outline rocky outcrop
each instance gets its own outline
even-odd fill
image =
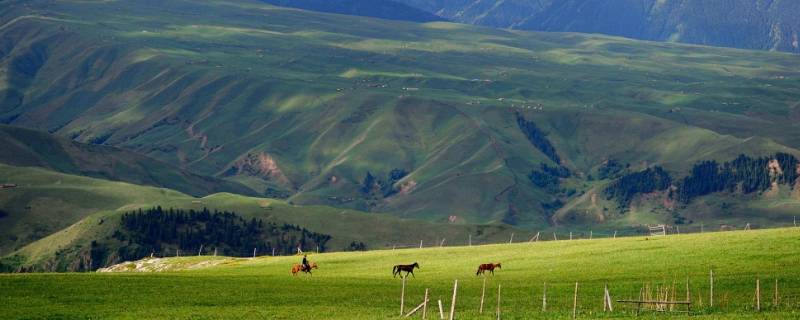
[[[263,152],[257,153],[249,153],[235,162],[226,172],[226,176],[246,175],[259,178],[268,181],[274,182],[278,184],[287,186],[291,184],[289,180],[279,167],[277,161],[270,154]]]

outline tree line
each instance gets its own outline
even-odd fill
[[[517,123],[519,128],[523,133],[532,145],[544,154],[551,160],[560,166],[562,162],[559,155],[558,155],[554,146],[547,138],[545,133],[532,121],[525,119],[523,115],[517,112],[516,115]]]
[[[736,192],[744,194],[767,191],[775,184],[795,186],[800,173],[799,160],[792,155],[784,153],[778,153],[772,156],[758,157],[750,157],[742,154],[733,160],[722,163],[712,160],[703,161],[696,163],[688,174],[681,179],[675,180],[662,168],[658,166],[641,171],[626,174],[615,180],[603,190],[608,199],[615,199],[621,207],[627,207],[636,195],[668,190],[671,198],[686,204],[699,197],[719,192]]]
[[[163,252],[170,249],[173,251],[178,249],[190,252],[198,252],[202,246],[207,250],[216,249],[220,255],[239,256],[248,256],[253,254],[253,248],[259,252],[271,254],[274,248],[276,254],[294,254],[298,247],[309,250],[326,251],[326,243],[331,239],[329,235],[313,232],[295,225],[285,224],[280,225],[254,218],[247,220],[232,211],[211,211],[205,207],[200,211],[157,207],[123,214],[120,221],[120,229],[115,232],[113,237],[127,244],[119,248],[120,256],[133,254],[134,258],[141,258],[151,252]]]

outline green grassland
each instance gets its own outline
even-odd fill
[[[0,274],[0,317],[4,319],[58,318],[146,319],[157,318],[187,319],[258,318],[283,319],[382,319],[398,317],[401,280],[390,275],[394,264],[420,262],[421,268],[406,283],[406,311],[422,301],[425,288],[429,289],[435,307],[429,309],[429,317],[435,316],[437,299],[449,308],[453,280],[458,279],[457,319],[494,319],[497,287],[501,286],[502,319],[566,319],[571,317],[575,281],[579,282],[578,319],[633,318],[634,309],[614,302],[614,312],[602,312],[602,288],[607,282],[613,299],[637,298],[643,285],[676,287],[676,298],[683,301],[688,278],[695,313],[690,319],[796,319],[800,308],[800,283],[796,275],[796,266],[800,253],[800,229],[788,228],[656,237],[639,237],[440,248],[413,249],[342,253],[311,254],[310,259],[320,265],[313,276],[290,276],[289,269],[300,257],[262,257],[254,259],[202,257],[171,258],[158,262],[170,266],[170,271],[160,273]],[[494,276],[487,276],[486,309],[483,315],[478,314],[482,278],[474,276],[477,264],[501,261],[503,266]],[[755,279],[760,279],[763,292],[761,313],[754,311]],[[715,272],[714,307],[709,306],[709,272]],[[541,312],[543,282],[547,282],[547,313]],[[773,306],[774,279],[779,283],[780,303]],[[661,319],[668,315],[645,312],[640,318]]]
[[[799,154],[800,59],[796,55],[637,41],[594,35],[508,31],[445,23],[419,24],[308,12],[265,5],[257,1],[5,1],[0,13],[0,91],[0,122],[42,129],[64,137],[126,148],[175,165],[195,174],[220,177],[243,183],[263,194],[286,193],[292,203],[388,213],[397,217],[443,222],[452,215],[471,225],[504,222],[534,230],[552,227],[554,220],[544,214],[543,204],[552,201],[552,196],[528,183],[526,173],[549,159],[529,143],[515,124],[515,111],[541,126],[576,178],[570,182],[581,195],[606,184],[583,179],[610,157],[639,168],[657,163],[676,173],[685,172],[695,161],[709,159],[727,160],[739,154],[764,155],[780,151]],[[559,213],[556,224],[614,223],[671,222],[669,214],[621,216],[613,207],[586,219],[558,219],[587,213],[586,197],[574,196],[576,211]],[[395,167],[410,172],[394,186],[407,191],[374,200],[358,192],[367,171],[384,178]],[[249,155],[268,155],[273,162],[255,165],[270,170],[231,175]],[[764,204],[765,224],[787,221],[787,210]],[[725,211],[716,206],[702,207],[709,221],[723,219]],[[772,202],[797,209],[797,198],[787,193]],[[755,216],[744,203],[740,214]]]

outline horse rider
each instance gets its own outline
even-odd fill
[[[304,271],[310,271],[311,269],[311,268],[308,262],[307,258],[307,254],[304,254],[302,262],[302,264],[301,264]]]

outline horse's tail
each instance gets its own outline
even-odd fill
[[[395,265],[392,270],[393,275],[397,273],[397,270],[399,266]]]
[[[479,267],[476,273],[476,276],[480,274],[481,268]]]

